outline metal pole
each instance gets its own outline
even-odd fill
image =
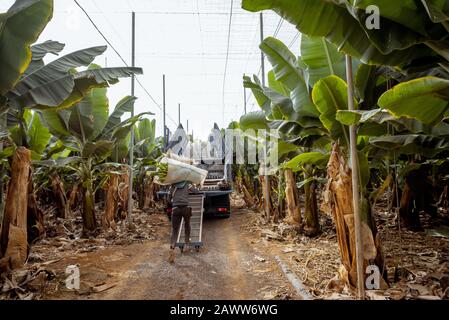
[[[166,86],[165,73],[163,76],[163,128],[164,134],[163,132],[164,142],[164,150],[167,144],[167,140],[166,121]]]
[[[265,57],[263,51],[261,51],[261,61],[262,83],[265,87]],[[261,11],[260,16],[260,41],[263,42],[264,38],[264,27],[263,14]]]
[[[266,156],[264,165],[265,165],[264,171],[265,187],[265,203],[266,211],[265,209],[266,219],[268,220],[270,216],[270,211],[269,213],[270,205],[270,181],[268,173],[267,175],[268,165],[268,157],[267,159],[268,151],[268,142],[265,151],[266,149]],[[265,56],[262,50],[261,52],[261,69],[262,75],[261,73],[262,83],[264,87],[266,85],[265,72]],[[260,41],[263,42],[264,38],[264,27],[263,14],[261,11],[260,16]],[[268,133],[265,138],[268,139]]]
[[[352,183],[354,216],[355,232],[356,255],[357,271],[357,283],[359,299],[365,299],[365,290],[364,286],[365,284],[363,268],[363,264],[364,260],[363,255],[363,250],[361,228],[360,202],[359,177],[359,165],[357,151],[357,145],[356,126],[350,126],[350,151],[352,162]],[[354,93],[353,78],[352,59],[350,55],[346,55],[346,64],[348,88],[348,110],[355,110],[354,101]]]
[[[244,113],[246,116],[247,112],[247,100],[246,89],[244,86]]]
[[[133,175],[134,153],[133,155],[134,149],[134,130],[131,130],[130,144],[129,153],[129,167],[130,165],[129,174],[129,189],[128,208],[128,212],[127,221],[131,223],[133,218],[131,216],[133,208]],[[135,65],[135,12],[132,12],[132,62],[131,64],[133,68]],[[134,96],[135,94],[135,76],[133,75],[131,79],[131,95]],[[134,106],[131,110],[131,117],[134,117]]]
[[[189,120],[185,121],[187,122],[187,127],[186,125],[187,129],[186,127],[187,132],[186,130],[188,136],[189,130]]]
[[[181,125],[181,104],[178,104],[178,125]]]

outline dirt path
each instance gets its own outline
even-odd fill
[[[222,299],[269,299],[296,298],[294,291],[276,263],[273,257],[266,248],[255,245],[256,241],[242,232],[241,226],[245,221],[245,215],[237,210],[230,219],[205,219],[203,227],[203,238],[205,246],[201,251],[182,254],[177,250],[176,262],[172,265],[167,262],[167,242],[169,231],[169,225],[167,220],[164,236],[160,240],[127,246],[113,246],[99,252],[88,253],[84,255],[63,260],[57,263],[56,267],[63,268],[70,264],[78,264],[80,268],[82,287],[112,283],[116,286],[101,293],[92,293],[88,290],[82,290],[77,294],[61,288],[46,297],[56,299]]]

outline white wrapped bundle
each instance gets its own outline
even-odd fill
[[[157,174],[155,178],[154,182],[161,185],[168,185],[173,184],[184,181],[189,181],[194,184],[201,186],[204,182],[207,176],[208,171],[204,170],[188,164],[172,159],[165,157],[159,163],[168,165],[167,172],[165,178],[161,179]]]
[[[171,150],[169,150],[166,155],[166,157],[181,162],[192,165],[195,163],[193,159],[190,159],[185,157],[179,156],[171,152]]]

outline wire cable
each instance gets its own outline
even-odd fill
[[[120,59],[125,65],[126,67],[130,67],[126,61],[120,53],[99,28],[90,16],[89,14],[80,3],[76,0],[74,0],[75,4],[81,9],[88,19],[93,26],[100,35],[104,40],[112,49],[117,55]],[[154,104],[158,107],[160,111],[163,111],[161,106],[153,97],[149,92],[143,85],[137,77],[135,77],[135,79],[138,84],[141,88]],[[167,117],[173,122],[173,124],[177,126],[177,122],[171,117],[167,113]]]
[[[230,16],[229,21],[228,31],[227,42],[227,50],[225,64],[225,68],[223,78],[222,102],[223,103],[222,110],[222,118],[223,126],[225,126],[224,120],[225,108],[225,97],[226,79],[228,66],[229,58],[230,45],[231,35],[232,22],[233,10],[233,6],[234,0],[231,0]]]
[[[288,47],[290,49],[293,45],[298,39],[300,35],[299,31],[298,34],[297,32],[294,38],[293,38]]]
[[[281,17],[277,26],[273,35],[274,39],[276,37],[281,29],[284,22],[284,19]]]

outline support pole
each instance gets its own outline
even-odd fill
[[[270,181],[268,173],[267,174],[268,168],[268,133],[266,136],[266,147],[265,149],[266,155],[264,163],[265,167],[264,169],[265,191],[265,211],[267,222],[270,215],[269,209],[270,211]],[[264,87],[266,85],[265,68],[265,56],[262,50],[261,52],[261,73],[262,83]],[[260,16],[260,41],[263,42],[264,38],[264,27],[263,14],[261,11]]]
[[[181,104],[178,104],[178,126],[182,125],[181,124]]]
[[[265,87],[265,81],[266,83],[265,76],[265,57],[263,51],[261,51],[261,70],[262,76],[261,74],[262,81],[262,83]],[[263,42],[264,38],[264,27],[263,14],[261,11],[260,16],[260,41]]]
[[[365,299],[365,280],[363,266],[364,261],[363,254],[363,249],[361,229],[360,200],[360,192],[359,185],[360,181],[359,172],[359,164],[357,152],[357,143],[356,126],[350,126],[350,151],[352,162],[352,183],[354,216],[355,234],[357,274],[357,283],[359,299]],[[348,88],[348,110],[355,110],[354,101],[353,71],[352,66],[352,57],[346,54],[346,65]]]
[[[165,73],[163,76],[163,124],[164,150],[167,145],[167,139],[166,120],[166,82]]]
[[[243,90],[244,88],[244,113],[246,116],[247,112],[247,98],[246,89],[244,86]]]
[[[134,130],[131,130],[130,144],[129,153],[129,191],[128,206],[128,210],[127,221],[132,224],[132,218],[131,216],[133,208],[133,175],[134,153],[133,155],[134,149]],[[132,12],[132,62],[131,64],[133,68],[135,65],[135,12]],[[135,94],[135,75],[132,75],[131,82],[131,95],[134,96]],[[134,117],[134,107],[132,107],[131,112],[131,117]]]

